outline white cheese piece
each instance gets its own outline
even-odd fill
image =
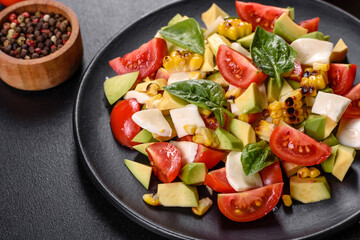
[[[142,110],[137,112],[132,115],[132,119],[136,124],[152,133],[158,134],[158,135],[166,137],[170,137],[172,135],[172,131],[171,127],[165,118],[160,110],[156,109],[149,109],[147,110]]]
[[[231,112],[235,115],[237,116],[241,115],[240,109],[239,108],[236,103],[230,103],[231,108]]]
[[[187,141],[170,141],[170,145],[171,144],[178,148],[180,151],[182,159],[182,166],[183,168],[186,164],[191,163],[195,160],[195,157],[197,153],[198,148],[198,144],[193,142]]]
[[[206,39],[210,36],[215,33],[217,33],[218,26],[223,22],[224,22],[224,18],[221,16],[219,16],[211,25],[205,32],[204,34],[204,38]]]
[[[342,118],[339,124],[339,127],[336,136],[340,144],[350,147],[357,149],[355,150],[360,150],[360,119],[352,119]]]
[[[248,50],[242,47],[241,44],[237,43],[238,42],[233,42],[230,47],[236,51],[240,53],[250,59],[252,59],[251,54]]]
[[[242,164],[241,161],[241,152],[233,151],[231,151],[228,156],[227,158],[226,165],[226,176],[229,183],[236,191],[244,191],[255,188],[264,186],[261,177],[259,173],[256,173],[252,175],[246,176],[243,170]]]
[[[336,122],[338,122],[350,103],[351,103],[351,100],[345,97],[335,94],[329,93],[325,93],[321,91],[319,91],[312,108],[312,112],[318,114],[322,114],[326,115],[331,119]]]
[[[174,126],[177,132],[178,137],[180,138],[189,134],[184,129],[185,124],[186,125],[195,125],[198,127],[205,127],[205,124],[198,111],[198,107],[196,105],[190,104],[184,107],[170,110],[170,115],[174,124]]]
[[[333,47],[333,43],[326,41],[319,40],[315,39],[305,38],[301,38],[296,40],[290,45],[297,53],[296,59],[300,64],[304,65],[308,65],[309,66],[314,64],[312,63],[321,63],[328,64],[332,51]]]
[[[172,83],[184,81],[188,80],[199,79],[203,79],[206,77],[206,73],[205,72],[197,71],[192,71],[190,72],[179,72],[171,74],[168,80],[168,85],[172,84]]]
[[[140,92],[133,90],[130,91],[128,91],[124,96],[125,101],[127,99],[135,98],[133,99],[135,99],[141,104],[145,104],[148,99],[149,101],[150,97],[148,94]]]

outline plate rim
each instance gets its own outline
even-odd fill
[[[101,46],[98,52],[94,56],[82,74],[81,79],[77,87],[78,88],[73,109],[73,116],[72,120],[74,137],[77,151],[82,164],[91,180],[96,187],[102,194],[115,208],[119,210],[131,220],[154,233],[167,238],[184,239],[199,239],[173,231],[149,221],[137,214],[126,206],[122,200],[121,202],[100,178],[91,164],[82,144],[79,129],[79,109],[80,99],[85,80],[88,76],[92,67],[95,66],[95,63],[100,57],[107,47],[113,43],[115,39],[125,31],[138,23],[164,9],[172,7],[177,4],[181,4],[185,2],[191,2],[191,0],[177,0],[174,2],[168,3],[148,13],[144,14],[136,20],[123,27],[108,40],[105,44]],[[319,237],[326,237],[333,233],[336,233],[341,231],[358,221],[360,221],[360,207],[359,210],[344,220],[326,229],[304,236],[295,239],[309,239]],[[360,25],[360,19],[337,6],[322,0],[307,0],[305,1],[316,2],[325,5],[349,17]],[[249,2],[249,0],[245,0],[244,1]]]

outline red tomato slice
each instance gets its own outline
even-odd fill
[[[108,62],[114,70],[119,75],[131,72],[139,71],[138,79],[143,79],[155,73],[162,65],[163,59],[167,54],[167,49],[166,40],[158,38],[154,38],[137,49],[132,52],[125,55],[121,58],[121,57],[116,58]]]
[[[344,116],[348,118],[360,118],[360,83],[355,86],[347,93],[343,96],[348,98],[352,101],[348,107],[343,115]]]
[[[272,133],[270,139],[270,147],[273,153],[282,160],[303,166],[311,166],[317,164],[319,164],[330,156],[331,152],[331,148],[327,145],[323,143],[319,143],[312,138],[303,133],[298,130],[288,126],[279,125]]]
[[[225,156],[225,152],[207,147],[201,144],[198,144],[198,148],[197,153],[195,157],[194,162],[202,162],[206,164],[207,169],[211,169],[217,165],[224,157]]]
[[[295,59],[294,64],[295,62],[294,68],[290,76],[288,77],[292,80],[300,82],[303,75],[303,70],[301,64],[297,61]]]
[[[131,147],[135,145],[140,144],[131,141],[140,131],[141,129],[131,118],[134,113],[140,111],[141,105],[134,99],[130,99],[124,100],[118,102],[114,107],[111,113],[110,118],[110,123],[113,134],[115,138],[119,143],[128,147]]]
[[[271,6],[264,5],[250,2],[248,3],[240,1],[236,1],[236,10],[238,15],[241,20],[251,23],[254,31],[258,25],[259,25],[266,30],[270,32],[273,32],[274,25],[276,20],[285,12],[289,13],[288,9]]]
[[[351,64],[330,64],[330,68],[328,72],[328,78],[330,86],[333,90],[335,94],[339,94],[340,95],[344,94],[349,91],[352,86],[355,79],[357,67],[357,65]]]
[[[155,79],[162,79],[160,78],[168,80],[170,76],[170,75],[167,71],[166,69],[161,67],[157,72],[155,76]]]
[[[234,193],[237,191],[236,190],[232,188],[232,187],[228,182],[227,178],[226,177],[226,171],[224,166],[223,168],[222,168],[209,172],[205,177],[204,185],[206,185],[215,191],[221,193]]]
[[[284,183],[277,183],[272,185],[266,186],[243,192],[237,193],[222,194],[218,194],[218,205],[221,212],[228,218],[234,221],[241,222],[247,222],[256,220],[264,216],[270,212],[277,204],[281,196]]]
[[[258,113],[254,113],[248,114],[248,123],[251,124],[257,121],[262,116],[262,112]]]
[[[318,30],[318,27],[320,18],[319,17],[315,17],[317,18],[314,18],[302,21],[298,23],[299,26],[304,28],[308,30],[308,33],[310,33]]]
[[[264,81],[268,76],[262,72],[258,67],[256,67],[252,60],[243,55],[236,51],[225,45],[221,45],[218,50],[217,57],[216,62],[217,60],[217,65],[221,74],[227,82],[238,87],[242,88],[246,88],[253,82],[258,84]]]
[[[180,150],[173,145],[169,143],[165,142],[157,142],[153,144],[146,148],[150,162],[152,166],[154,174],[164,183],[170,183],[176,178],[179,173],[181,169],[181,155]]]
[[[281,169],[279,161],[266,167],[259,172],[260,175],[265,186],[277,183],[279,183],[283,182],[282,172]]]
[[[186,135],[186,136],[179,138],[178,141],[189,141],[193,142],[193,140],[191,139],[193,139],[192,135]]]

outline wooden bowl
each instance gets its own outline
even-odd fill
[[[9,7],[0,12],[0,28],[2,28],[3,23],[7,21],[11,13],[20,13],[26,11],[32,13],[39,11],[46,13],[51,13],[60,14],[66,18],[71,24],[72,30],[69,40],[65,43],[63,47],[55,52],[41,58],[28,60],[13,58],[0,50],[0,78],[9,85],[18,89],[25,90],[44,90],[58,85],[71,77],[80,65],[83,57],[83,48],[82,41],[78,19],[73,11],[59,2],[46,0],[33,0],[20,2]]]

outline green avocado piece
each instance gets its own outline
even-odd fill
[[[321,165],[324,171],[324,172],[331,173],[332,173],[336,157],[337,153],[337,152],[339,145],[336,145],[332,147],[331,156],[330,154],[329,158],[322,162]]]
[[[207,80],[210,80],[215,82],[219,84],[223,87],[228,87],[229,85],[229,84],[223,77],[220,72],[215,72],[217,73],[214,73],[207,77]]]
[[[231,119],[229,129],[231,134],[232,134],[240,140],[243,144],[245,146],[250,143],[255,143],[256,141],[256,135],[254,130],[250,124],[237,119]]]
[[[198,193],[196,187],[192,186],[187,186],[185,183],[181,182],[174,182],[172,183],[168,183],[158,184],[158,187],[157,194],[159,198],[159,201],[163,206],[168,207],[197,207],[198,205]]]
[[[289,15],[292,20],[296,19],[295,18],[295,11],[293,7],[289,7],[285,8],[288,10]]]
[[[222,128],[218,127],[215,131],[215,135],[216,134],[218,138],[220,143],[218,148],[220,149],[233,151],[241,151],[243,148],[243,143],[237,138],[233,135]]]
[[[267,99],[269,103],[279,100],[281,90],[282,86],[280,87],[279,87],[275,78],[271,77],[270,77],[267,82]],[[282,84],[284,83],[283,79],[282,81],[281,80]]]
[[[351,165],[355,158],[356,152],[354,148],[349,147],[341,145],[339,145],[335,161],[333,168],[332,174],[342,182],[344,178]]]
[[[156,142],[157,140],[153,138],[153,137],[152,133],[145,129],[142,129],[132,140],[132,142],[143,143]]]
[[[188,17],[186,16],[182,16],[182,15],[178,13],[179,14],[177,14],[168,22],[168,26],[174,25],[175,24],[181,21],[188,19]]]
[[[262,112],[263,109],[265,105],[265,100],[264,96],[260,91],[256,84],[253,81],[244,93],[237,98],[236,97],[235,102],[238,107],[241,114],[246,114]]]
[[[323,140],[323,144],[324,143],[331,147],[339,144],[339,143],[335,136],[331,133],[327,138]]]
[[[292,42],[304,35],[307,34],[308,30],[299,26],[289,17],[287,13],[283,13],[275,22],[273,33],[281,37],[288,42]]]
[[[299,178],[298,176],[294,176],[290,178],[290,197],[303,203],[312,203],[331,198],[330,187],[325,177],[321,176],[314,178]]]
[[[323,88],[325,89],[318,90],[326,93],[334,93],[332,88],[328,87]]]
[[[322,116],[318,116],[312,115],[306,120],[305,124],[304,129],[305,127],[305,133],[309,136],[313,138],[317,141],[319,141],[323,140],[325,135],[325,131],[326,117]]]
[[[287,95],[294,90],[288,82],[284,80],[280,93],[280,98],[286,95]]]
[[[184,166],[181,170],[179,174],[179,178],[186,184],[189,185],[200,185],[204,183],[205,177],[207,173],[207,169],[205,163],[195,162],[191,163],[189,163]]]
[[[241,46],[245,48],[250,49],[255,33],[252,33],[248,35],[237,40],[237,42],[241,44]]]
[[[135,72],[134,72],[116,76],[108,79],[104,82],[104,89],[105,95],[107,99],[111,106],[113,104],[129,91],[136,81],[138,77],[139,73],[139,71]]]
[[[287,79],[288,84],[294,89],[297,89],[301,87],[301,86],[300,82],[289,79],[288,81]]]
[[[209,43],[211,49],[215,56],[216,58],[218,50],[218,49],[220,46],[221,45],[226,45],[230,47],[231,43],[230,41],[223,36],[216,33],[215,33],[212,35],[207,39]]]
[[[150,143],[145,143],[133,146],[133,150],[134,149],[147,156],[148,156],[147,151],[146,153],[146,148],[155,142],[148,142]]]
[[[143,186],[147,189],[148,189],[151,177],[152,169],[152,167],[133,161],[126,159],[125,158],[124,162],[127,167],[130,171]]]
[[[328,41],[329,40],[329,36],[323,36],[325,35],[321,32],[315,31],[316,32],[312,32],[304,35],[299,38],[309,38],[316,39],[324,41]]]
[[[288,162],[284,161],[281,161],[281,165],[287,176],[288,177],[290,177],[296,174],[299,169],[303,168],[303,166]]]

